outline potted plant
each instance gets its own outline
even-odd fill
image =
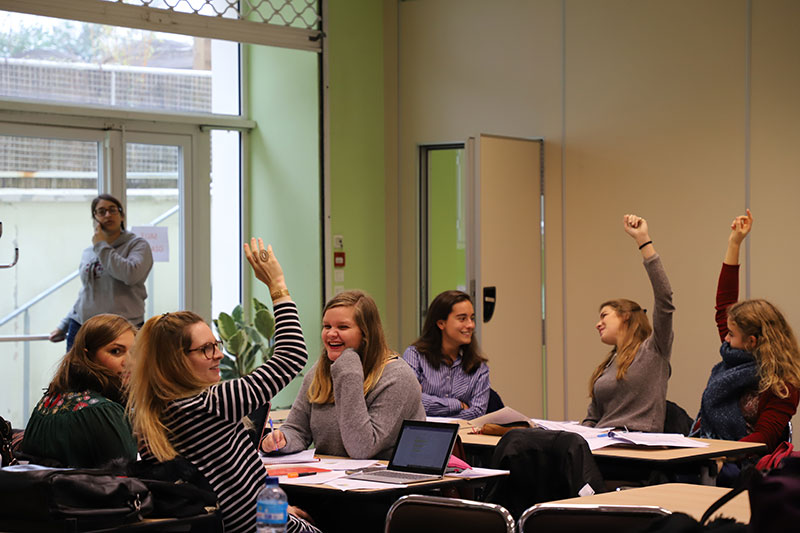
[[[237,305],[230,315],[222,312],[217,319],[213,320],[215,326],[224,345],[224,357],[220,363],[221,379],[233,379],[247,375],[272,356],[274,348],[273,337],[275,324],[273,316],[267,306],[254,297],[252,320],[246,321],[241,304]]]

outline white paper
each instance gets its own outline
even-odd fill
[[[447,473],[446,476],[448,477],[471,478],[498,475],[507,475],[511,472],[507,470],[500,470],[485,468],[473,467],[457,473]]]
[[[525,422],[530,423],[530,418],[517,411],[510,407],[505,406],[501,409],[469,421],[471,426],[478,427],[488,423],[497,424],[507,424],[517,422]]]
[[[278,455],[261,455],[261,460],[264,465],[287,464],[299,464],[319,461],[319,459],[314,457],[315,449],[309,449],[297,453]]]
[[[698,448],[710,446],[709,444],[688,438],[680,434],[631,432],[610,431],[608,434],[609,440],[613,440],[620,444],[631,444],[647,446],[662,446],[675,447]]]
[[[333,471],[329,472],[320,472],[313,475],[295,477],[281,476],[279,478],[279,484],[284,485],[306,485],[329,484],[334,480],[342,477],[346,475],[344,471]]]
[[[407,486],[402,484],[394,484],[357,480],[352,479],[345,477],[341,477],[328,483],[328,485],[339,489],[343,491],[361,489],[382,489],[386,490],[388,489],[403,488]]]
[[[691,439],[679,434],[651,433],[616,431],[612,428],[603,428],[583,426],[576,422],[562,422],[538,419],[532,419],[535,426],[545,429],[552,430],[570,431],[581,435],[586,441],[592,451],[608,446],[624,444],[632,445],[678,447],[705,447],[709,444]]]
[[[369,467],[377,464],[377,460],[368,459],[364,460],[350,459],[331,459],[325,458],[320,460],[319,467],[331,470],[339,470],[343,471],[350,470],[357,470]]]
[[[430,422],[447,423],[454,423],[459,424],[464,420],[462,419],[447,417],[443,417],[427,416],[425,420]]]
[[[164,226],[135,226],[130,228],[131,232],[147,241],[151,248],[152,256],[154,262],[169,262],[169,254],[168,227]]]

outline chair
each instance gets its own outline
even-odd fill
[[[526,510],[519,519],[517,531],[521,533],[531,532],[542,533],[561,533],[567,531],[590,531],[594,533],[618,533],[623,531],[642,530],[648,526],[650,522],[663,516],[670,515],[670,511],[657,506],[619,505],[575,504],[540,503]]]
[[[456,531],[460,533],[513,533],[515,529],[514,519],[506,509],[499,505],[460,499],[413,494],[400,497],[387,512],[384,533],[438,533],[444,531]]]
[[[693,420],[683,408],[671,401],[667,400],[664,425],[664,433],[679,433],[683,435],[688,435],[691,430]]]
[[[500,410],[504,407],[504,403],[499,395],[494,389],[490,388],[489,393],[489,398],[487,406],[487,414]]]

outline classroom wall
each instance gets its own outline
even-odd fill
[[[297,305],[309,353],[308,369],[320,353],[320,312],[323,293],[321,244],[322,240],[321,183],[319,143],[319,98],[318,57],[317,53],[261,46],[245,46],[249,75],[246,87],[250,104],[250,118],[258,122],[258,127],[249,134],[247,194],[244,199],[250,214],[250,236],[263,237],[265,244],[271,243],[285,273],[288,286]],[[272,400],[275,408],[291,406],[303,379],[297,378]],[[246,266],[253,295],[266,304],[271,301],[266,287],[252,276],[252,270]],[[244,304],[249,306],[251,301],[245,294]]]
[[[480,133],[545,138],[545,223],[546,325],[548,412],[530,415],[577,419],[584,415],[588,399],[588,377],[609,348],[600,343],[595,329],[598,303],[613,297],[628,297],[652,309],[652,296],[637,248],[621,227],[622,214],[633,212],[648,218],[655,246],[663,259],[675,292],[675,335],[669,396],[694,415],[711,366],[718,361],[719,341],[713,319],[715,285],[732,217],[751,204],[756,218],[750,262],[742,271],[742,297],[746,297],[746,280],[749,275],[752,296],[767,296],[785,309],[791,323],[800,324],[800,305],[790,282],[792,201],[796,197],[800,107],[796,95],[800,72],[796,59],[800,42],[791,30],[800,23],[800,4],[786,0],[635,1],[631,0],[573,1],[549,0],[526,1],[428,0],[396,3],[398,23],[398,215],[387,224],[397,226],[397,246],[387,248],[387,262],[397,261],[397,324],[401,345],[416,336],[416,273],[417,145],[460,141]]]
[[[329,54],[330,177],[331,235],[343,236],[346,266],[339,271],[344,280],[332,282],[335,289],[361,289],[373,296],[384,318],[386,314],[386,289],[384,147],[384,77],[382,3],[368,0],[352,0],[347,2],[329,2],[327,45]]]

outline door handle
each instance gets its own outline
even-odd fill
[[[483,322],[488,323],[491,319],[494,313],[496,302],[496,287],[494,286],[483,287]]]

